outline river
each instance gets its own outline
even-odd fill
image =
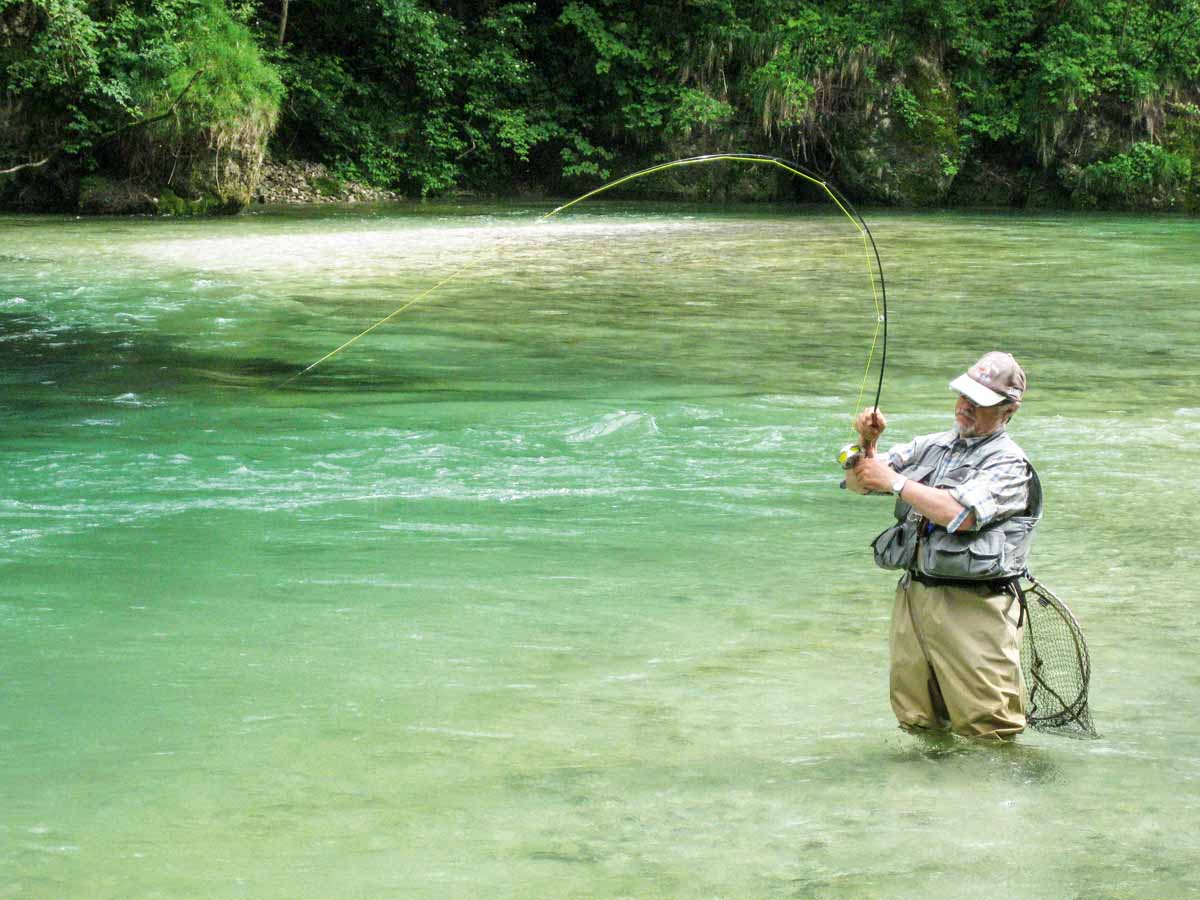
[[[883,405],[895,440],[950,426],[953,397],[946,383],[988,348],[1011,349],[1029,372],[1030,392],[1010,431],[1038,466],[1048,496],[1031,566],[1078,614],[1091,644],[1096,741],[1027,732],[1012,747],[923,741],[897,731],[887,700],[887,620],[894,577],[871,566],[867,542],[888,523],[890,503],[840,492],[833,454],[847,440],[876,321],[860,241],[844,217],[828,209],[592,203],[540,222],[548,207],[459,205],[256,212],[218,221],[0,217],[0,898],[679,898],[1168,898],[1200,895],[1200,614],[1197,609],[1200,406],[1200,219],[865,211],[883,258],[891,316]],[[450,275],[456,276],[403,313],[296,380],[298,371]]]

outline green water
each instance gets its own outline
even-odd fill
[[[540,209],[464,207],[248,215],[219,222],[0,218],[0,898],[884,897],[1169,898],[1200,895],[1200,699],[1197,524],[1200,423],[1200,221],[1177,218],[869,214],[888,278],[893,323],[884,404],[895,440],[950,426],[953,397],[945,383],[987,348],[1010,348],[1030,372],[1031,391],[1012,431],[1040,467],[1048,506],[1031,559],[1038,574],[1075,607],[1091,641],[1096,742],[1026,734],[1015,747],[923,743],[896,730],[886,697],[886,633],[893,577],[872,567],[865,544],[887,523],[887,504],[841,493],[831,456],[846,439],[874,324],[861,244],[843,218],[827,211],[597,205],[539,225]],[[283,390],[274,386],[473,258],[478,264],[394,321]]]

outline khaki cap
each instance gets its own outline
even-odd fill
[[[1026,388],[1026,375],[1011,354],[993,351],[986,354],[964,374],[949,383],[950,388],[965,396],[980,406],[988,407],[1007,402],[1019,402]]]

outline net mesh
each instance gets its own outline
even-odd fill
[[[1078,622],[1066,604],[1036,580],[1025,588],[1026,616],[1021,652],[1021,662],[1025,681],[1027,722],[1032,728],[1077,737],[1097,737],[1088,704],[1088,692],[1090,677],[1090,659],[1085,639]]]

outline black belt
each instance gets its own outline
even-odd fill
[[[1020,576],[987,580],[952,579],[929,576],[914,570],[909,570],[909,574],[912,579],[926,586],[935,587],[945,586],[958,587],[985,587],[994,593],[1010,593],[1016,596],[1020,604],[1020,612],[1017,627],[1022,627],[1026,604],[1024,593],[1020,586]]]
[[[998,591],[1006,590],[1014,582],[1019,580],[1019,576],[987,580],[952,579],[930,576],[911,569],[909,573],[912,579],[927,586],[940,586],[973,587],[985,586]]]

